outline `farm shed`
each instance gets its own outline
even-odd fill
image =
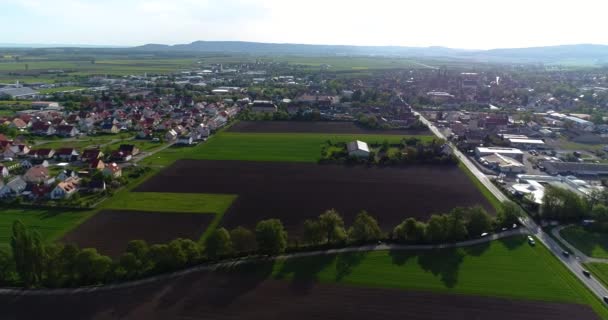
[[[368,157],[370,152],[369,148],[367,143],[362,141],[357,140],[355,141],[349,142],[347,146],[349,156],[362,157]]]

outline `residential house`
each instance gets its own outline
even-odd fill
[[[125,162],[129,161],[132,159],[132,155],[129,153],[121,151],[114,151],[111,155],[111,157],[110,157],[112,161]]]
[[[51,178],[49,172],[48,168],[41,165],[36,165],[26,171],[26,172],[23,176],[23,178],[26,182],[34,184],[45,183]]]
[[[16,196],[20,194],[26,189],[27,185],[27,183],[20,177],[16,177],[4,185],[0,190],[0,198],[4,198],[9,197]]]
[[[189,135],[182,135],[178,137],[176,144],[181,145],[192,145],[194,141],[193,142],[193,137]]]
[[[55,128],[48,122],[39,121],[34,123],[30,129],[30,130],[33,134],[45,136],[50,136],[55,134],[56,132]]]
[[[120,132],[120,128],[115,124],[111,123],[104,123],[101,127],[101,131],[105,133],[114,134],[116,134]]]
[[[31,150],[28,156],[32,158],[43,159],[49,159],[53,158],[55,154],[55,150],[54,149],[46,148],[42,148],[44,149]]]
[[[81,159],[81,161],[86,162],[91,162],[98,159],[102,158],[104,154],[101,150],[97,149],[87,149],[82,152]]]
[[[177,132],[173,129],[169,129],[165,135],[165,140],[171,142],[176,140],[178,136]]]
[[[201,138],[205,138],[209,137],[210,133],[210,128],[206,124],[202,123],[197,126],[196,127],[195,131],[199,134]]]
[[[32,192],[30,194],[32,198],[37,199],[44,198],[51,190],[49,185],[42,184],[39,184],[31,186],[30,192]]]
[[[19,130],[23,130],[27,128],[28,126],[28,124],[23,120],[19,118],[16,118],[12,120],[10,125],[8,126]]]
[[[62,149],[58,149],[55,153],[56,158],[61,161],[70,162],[76,161],[78,159],[78,155],[79,155],[75,148],[60,148]]]
[[[122,153],[127,153],[133,156],[138,155],[140,151],[138,147],[132,144],[121,144],[119,147],[119,151],[124,152]]]
[[[62,137],[75,137],[79,132],[77,128],[75,126],[71,125],[61,125],[56,128],[56,134]]]
[[[65,170],[61,171],[56,177],[56,181],[64,181],[70,178],[78,177],[75,171],[68,169]]]
[[[94,192],[98,192],[106,190],[106,184],[104,180],[102,179],[94,179],[89,182],[88,186],[86,186],[90,191]]]
[[[29,154],[30,150],[31,150],[30,147],[24,144],[15,144],[17,145],[12,145],[8,148],[4,150],[6,151],[3,154],[5,159],[6,158],[23,157]]]
[[[103,174],[107,176],[110,176],[114,178],[118,178],[121,177],[122,173],[121,167],[117,164],[115,163],[111,163],[107,165],[106,165],[104,169],[103,170]]]
[[[104,170],[105,166],[105,163],[100,159],[93,159],[89,164],[89,169],[93,169],[101,171]]]
[[[78,191],[78,186],[80,182],[80,179],[76,177],[73,177],[68,179],[57,184],[57,186],[53,189],[49,195],[51,199],[66,199],[70,197]]]

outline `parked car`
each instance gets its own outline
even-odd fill
[[[534,246],[535,245],[535,241],[533,237],[532,236],[528,236],[528,243],[532,246]]]

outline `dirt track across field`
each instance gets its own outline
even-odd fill
[[[61,241],[67,243],[76,243],[82,248],[94,247],[101,253],[114,257],[118,256],[124,252],[129,241],[134,240],[146,240],[149,244],[166,243],[177,238],[186,238],[198,240],[216,215],[210,214],[143,212],[112,210],[103,210],[98,213],[64,236]]]
[[[599,319],[589,306],[572,304],[527,301],[460,295],[456,295],[386,289],[363,288],[343,285],[321,284],[306,280],[271,280],[266,277],[270,267],[253,273],[237,274],[217,272],[213,273],[207,272],[188,275],[181,278],[130,289],[56,296],[2,296],[0,300],[2,318],[13,319],[175,319],[288,319],[292,320],[317,319],[349,319],[354,320],[389,319],[454,319],[531,320],[542,319],[546,320]]]
[[[429,135],[432,133],[427,129],[418,129],[376,130],[361,127],[352,122],[318,121],[240,121],[229,128],[228,132],[259,133],[316,133],[339,134],[367,134],[390,135]]]
[[[455,166],[429,166],[415,165],[403,167],[374,167],[265,162],[180,160],[137,188],[135,192],[173,192],[238,194],[238,198],[224,216],[222,224],[230,228],[240,225],[252,227],[261,219],[280,218],[290,233],[299,233],[304,220],[315,217],[328,209],[335,208],[344,218],[349,225],[359,211],[366,210],[377,218],[382,228],[388,231],[407,217],[427,218],[433,213],[444,213],[455,207],[481,204],[491,212],[491,206],[471,182],[468,177]]]

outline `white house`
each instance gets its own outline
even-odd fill
[[[193,140],[192,136],[188,135],[181,135],[177,140],[177,142],[176,143],[180,145],[192,145],[194,141]]]
[[[363,158],[364,157],[368,157],[370,153],[369,149],[368,144],[362,141],[357,140],[348,143],[347,148],[349,156],[359,157]]]

